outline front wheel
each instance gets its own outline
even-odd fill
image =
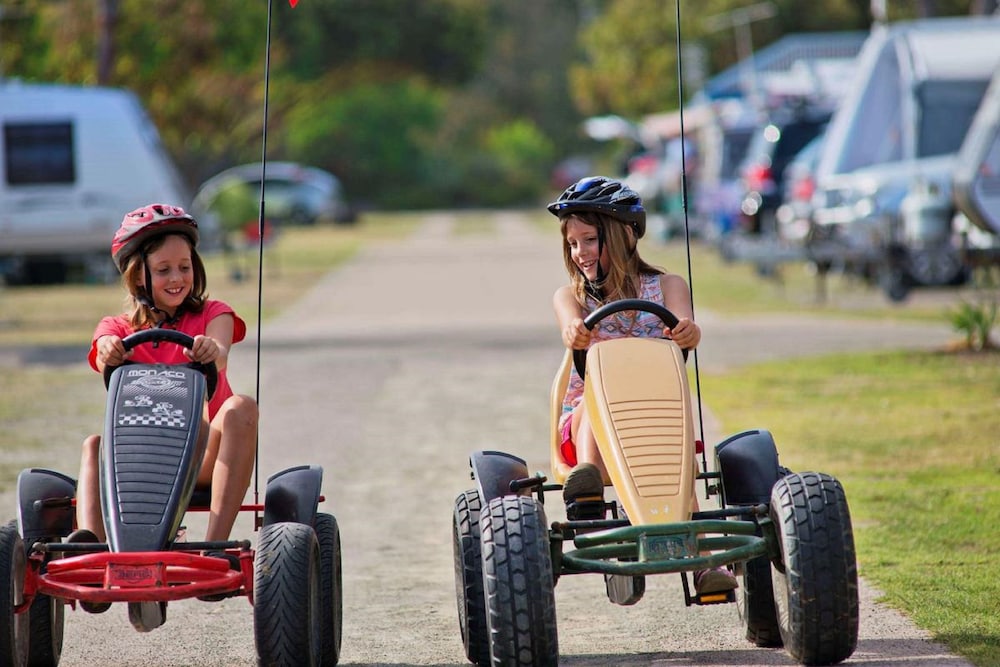
[[[850,516],[844,490],[836,479],[822,473],[809,472],[788,475],[777,482],[773,488],[770,503],[771,518],[779,537],[782,568],[772,568],[772,580],[781,638],[788,653],[803,665],[831,665],[847,659],[855,650],[858,635],[859,611],[856,557]]]
[[[508,496],[492,499],[480,519],[482,557],[490,646],[491,663],[494,667],[525,666],[554,666],[558,664],[558,649],[554,592],[554,579],[544,509],[533,497]]]
[[[320,550],[316,534],[311,526],[292,522],[283,522],[264,526],[260,535],[254,566],[254,634],[260,664],[276,667],[314,666],[321,664],[323,623],[320,588],[321,575]]]
[[[15,607],[23,602],[23,589],[27,563],[26,552],[15,521],[0,528],[0,664],[21,667],[28,664],[29,644],[29,614],[15,614]]]

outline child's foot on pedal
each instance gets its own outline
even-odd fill
[[[66,543],[75,543],[96,544],[101,541],[95,533],[87,529],[77,529],[71,533],[66,539]],[[111,606],[111,602],[93,602],[80,600],[79,603],[81,608],[88,613],[97,614],[103,613],[109,610]]]
[[[719,593],[737,589],[738,583],[733,573],[727,568],[723,566],[698,571],[694,573],[694,579],[695,593],[700,594]]]
[[[566,478],[563,487],[563,496],[567,509],[567,519],[572,520],[599,520],[605,518],[604,499],[604,484],[602,475],[598,468],[592,463],[580,463],[572,469]]]

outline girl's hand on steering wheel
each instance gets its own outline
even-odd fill
[[[115,367],[120,366],[132,356],[133,352],[132,349],[126,352],[122,338],[114,335],[104,335],[97,342],[97,360],[103,366],[110,366]]]
[[[591,333],[584,324],[583,319],[577,318],[569,323],[563,330],[563,341],[565,346],[570,349],[586,349],[590,342]]]
[[[701,332],[700,327],[688,318],[681,318],[675,327],[665,329],[665,333],[682,349],[692,349],[696,347],[700,341],[701,337]]]
[[[191,349],[184,349],[184,355],[196,363],[207,364],[214,362],[218,357],[220,353],[220,348],[217,342],[213,338],[203,335],[198,335],[193,338],[193,344]]]

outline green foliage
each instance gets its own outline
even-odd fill
[[[768,428],[774,436],[783,464],[794,470],[821,470],[839,478],[847,491],[855,533],[860,573],[886,593],[886,600],[960,654],[980,665],[1000,664],[1000,617],[995,612],[1000,585],[994,571],[1000,546],[1000,439],[998,356],[919,352],[835,356],[762,364],[702,381],[702,396],[729,433],[751,428]]]
[[[439,123],[444,101],[443,93],[413,79],[404,79],[395,82],[360,84],[338,93],[318,85],[309,87],[301,100],[288,111],[287,138],[289,155],[294,159],[321,167],[341,176],[351,197],[392,208],[407,205],[425,206],[434,204],[426,191],[425,167],[427,159],[427,142]]]
[[[950,313],[950,318],[953,328],[964,336],[967,348],[973,350],[982,350],[993,347],[990,335],[997,320],[998,310],[997,301],[993,299],[976,304],[964,301]]]
[[[233,178],[221,185],[217,193],[208,205],[208,209],[217,215],[221,226],[228,234],[243,230],[247,223],[257,220],[259,212],[259,207],[253,190],[244,180]]]
[[[485,142],[486,150],[493,160],[498,172],[497,179],[485,190],[502,194],[494,204],[503,205],[515,202],[533,203],[546,190],[545,167],[553,158],[553,146],[535,125],[525,120],[519,120],[489,129]]]
[[[269,158],[299,159],[334,172],[346,184],[348,197],[377,206],[410,207],[521,203],[560,158],[602,150],[581,135],[580,122],[585,115],[610,112],[629,117],[675,109],[678,105],[676,4],[650,0],[595,0],[578,4],[557,0],[325,0],[300,2],[294,10],[281,0],[272,0],[271,73],[268,96]],[[0,59],[5,77],[88,85],[98,83],[98,54],[109,45],[113,63],[104,84],[132,89],[139,95],[192,188],[225,167],[259,159],[264,115],[264,72],[268,3],[243,0],[59,0],[5,0],[0,22]],[[751,25],[751,45],[760,49],[789,31],[866,29],[870,23],[868,0],[818,0],[805,12],[797,0],[774,0],[776,16]],[[680,2],[683,46],[702,48],[708,76],[734,64],[742,56],[732,27],[710,27],[708,20],[747,6],[743,0],[704,0],[698,3]],[[907,19],[935,8],[941,15],[970,12],[973,0],[939,0],[935,3],[888,2],[891,20]],[[529,125],[543,138],[532,148],[518,138]],[[508,187],[483,188],[495,178]],[[110,18],[101,14],[109,6],[118,8]]]

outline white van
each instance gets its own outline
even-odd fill
[[[161,202],[191,207],[192,197],[161,143],[158,132],[133,93],[118,89],[0,81],[0,274],[10,282],[61,282],[80,266],[91,276],[105,276],[114,270],[110,262],[110,241],[125,213],[145,204]],[[193,211],[208,236],[212,237],[211,222]]]

